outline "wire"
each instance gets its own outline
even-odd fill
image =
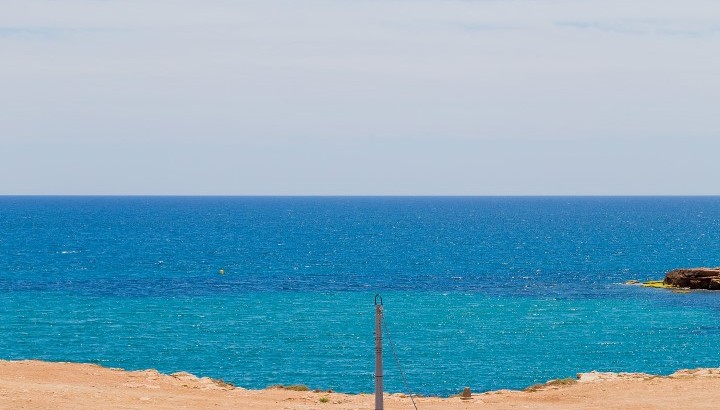
[[[383,318],[382,323],[384,331],[387,336],[395,362],[398,368],[407,393],[408,393],[413,405],[416,410],[418,410],[417,406],[414,400],[413,395],[409,387],[408,383],[401,365],[396,352],[395,347],[390,334],[388,330],[386,322],[384,319],[384,311],[383,314]]]

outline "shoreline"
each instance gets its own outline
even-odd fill
[[[0,401],[2,409],[69,409],[78,408],[101,409],[170,409],[237,408],[258,410],[281,409],[373,409],[374,394],[352,394],[272,387],[260,390],[250,390],[206,377],[199,378],[185,371],[166,375],[153,370],[129,371],[92,364],[28,360],[12,361],[0,360]],[[579,373],[577,378],[553,380],[521,390],[501,390],[472,394],[471,399],[431,397],[415,397],[419,409],[508,409],[528,406],[534,409],[666,409],[683,408],[708,409],[716,407],[714,391],[720,388],[720,368],[680,370],[670,375],[662,376],[640,373],[621,373],[599,372]],[[390,409],[413,408],[409,397],[401,393],[389,394],[385,393],[385,408]]]

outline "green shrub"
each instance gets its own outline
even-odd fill
[[[310,387],[303,385],[293,385],[285,386],[281,384],[276,384],[278,385],[273,385],[268,387],[268,389],[277,389],[295,391],[310,391]]]

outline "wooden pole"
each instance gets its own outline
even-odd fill
[[[379,294],[375,296],[375,346],[376,350],[375,365],[375,410],[384,410],[383,397],[383,375],[382,352],[382,321],[383,311],[382,298]]]

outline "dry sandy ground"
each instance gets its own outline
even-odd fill
[[[54,363],[35,361],[0,361],[0,409],[242,409],[374,409],[373,395],[352,395],[289,391],[277,389],[261,390],[247,390],[226,385],[208,378],[198,378],[186,373],[164,375],[152,370],[132,372],[86,364]],[[719,409],[720,369],[699,369],[678,372],[668,377],[659,377],[642,374],[589,373],[580,374],[578,381],[560,385],[552,383],[532,392],[504,391],[473,395],[471,400],[430,398],[416,398],[418,410],[464,409]],[[392,395],[385,398],[385,409],[413,409],[410,398]]]

